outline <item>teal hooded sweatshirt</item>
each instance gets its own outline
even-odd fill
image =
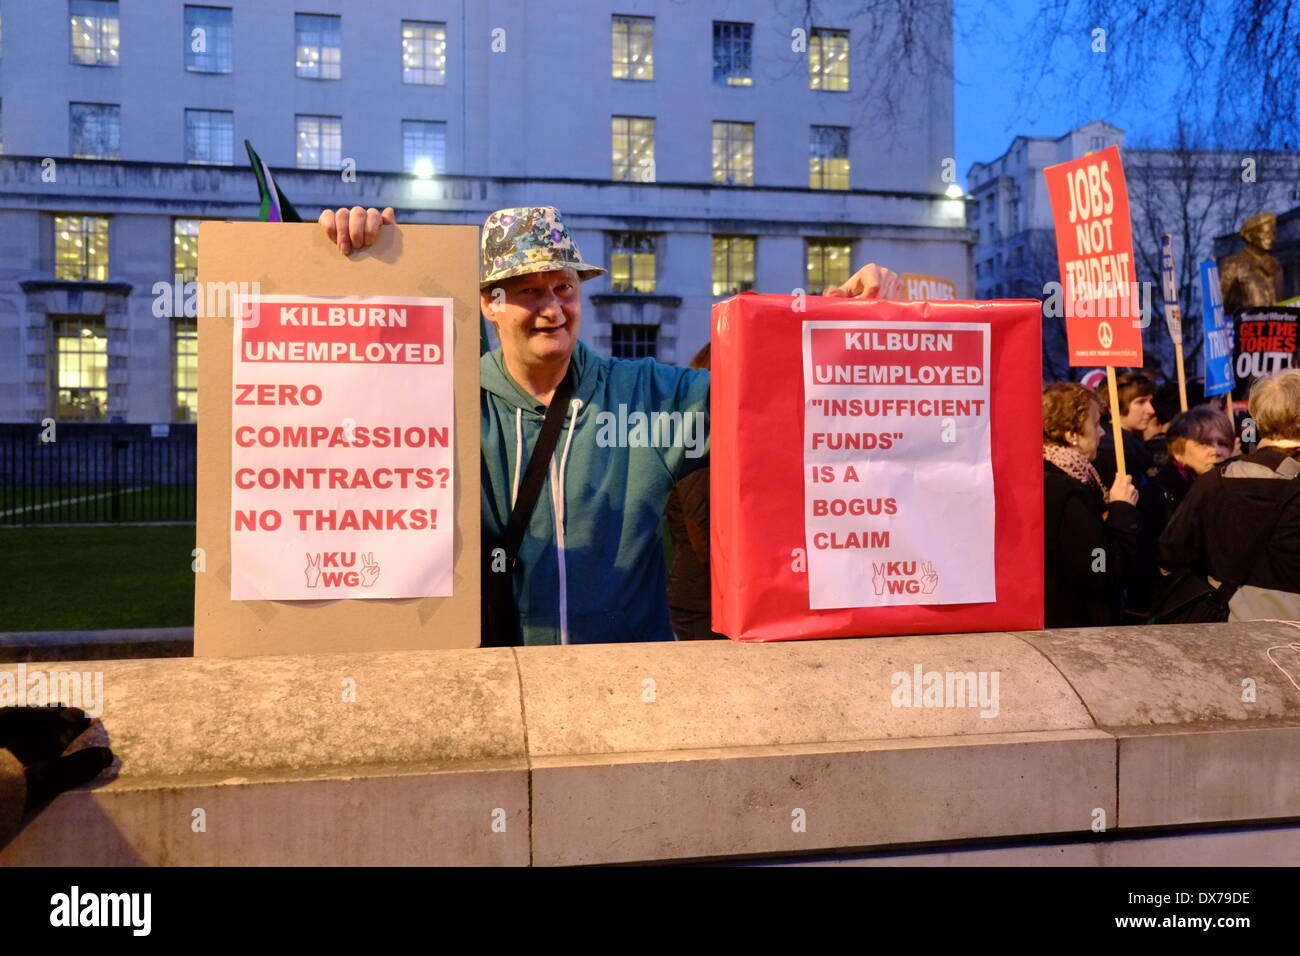
[[[708,461],[709,372],[665,365],[652,360],[606,359],[579,341],[571,358],[575,385],[550,467],[520,549],[512,580],[524,644],[673,641],[668,617],[661,524],[668,496],[675,482]],[[487,555],[502,542],[514,495],[538,438],[546,409],[510,377],[498,348],[481,356],[483,546]]]

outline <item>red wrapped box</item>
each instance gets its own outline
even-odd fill
[[[714,305],[712,318],[711,469],[711,551],[714,630],[744,641],[1036,629],[1043,626],[1043,530],[1041,431],[1041,305],[1036,300],[903,302],[743,294]]]

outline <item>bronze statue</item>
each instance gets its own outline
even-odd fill
[[[1272,212],[1260,212],[1248,218],[1239,234],[1247,242],[1244,249],[1222,260],[1220,264],[1220,278],[1225,312],[1232,316],[1244,308],[1274,305],[1281,296],[1283,268],[1269,252],[1273,245],[1277,227],[1277,215]]]

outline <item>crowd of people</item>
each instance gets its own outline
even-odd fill
[[[1220,397],[1206,397],[1200,381],[1187,382],[1189,410],[1182,413],[1177,382],[1159,387],[1145,372],[1127,372],[1117,378],[1118,408],[1109,410],[1105,392],[1070,383],[1050,383],[1043,392],[1045,623],[1048,628],[1225,620],[1300,619],[1300,439],[1300,369],[1290,369],[1255,382],[1250,390],[1248,413],[1235,428]],[[1116,442],[1123,442],[1125,472],[1117,472]]]

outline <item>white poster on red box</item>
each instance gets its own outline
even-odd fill
[[[981,603],[995,601],[994,503],[989,406],[989,323],[807,321],[803,327],[805,517],[810,609]]]
[[[251,303],[246,318],[235,321],[232,384],[231,600],[305,600],[442,597],[452,594],[454,511],[454,430],[452,336],[453,301],[447,298],[266,296]]]

